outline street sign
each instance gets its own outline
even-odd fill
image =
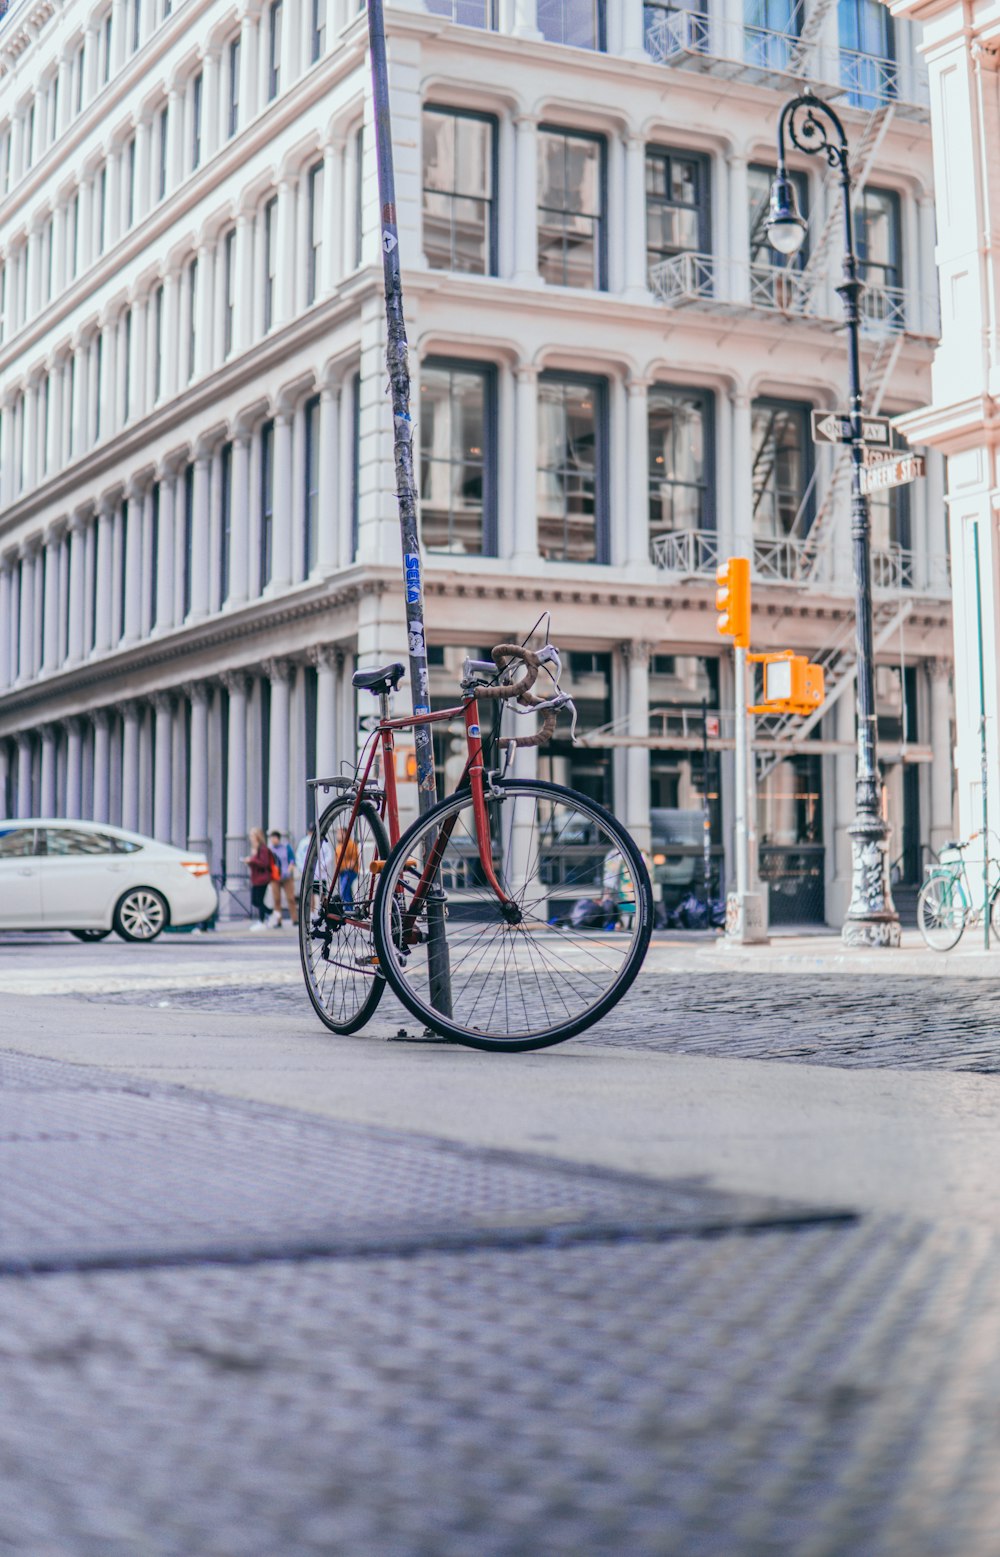
[[[910,483],[925,474],[925,457],[911,454],[906,454],[885,460],[860,470],[861,491],[866,494],[886,490]]]
[[[811,413],[812,437],[814,442],[851,443],[851,416],[841,413],[825,413],[814,409]],[[864,443],[890,448],[891,424],[887,417],[862,417],[862,435]]]

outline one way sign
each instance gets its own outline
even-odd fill
[[[841,413],[829,413],[813,410],[811,416],[813,442],[851,443],[851,420],[849,415]],[[887,417],[863,417],[862,422],[862,435],[864,443],[889,448],[891,436],[891,424]]]

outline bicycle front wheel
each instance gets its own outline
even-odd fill
[[[372,931],[372,914],[378,866],[388,857],[388,837],[377,810],[370,802],[362,801],[352,825],[353,797],[346,797],[333,803],[323,814],[307,851],[302,872],[299,912],[300,953],[307,992],[319,1019],[332,1031],[346,1035],[359,1029],[373,1016],[386,984],[377,966]]]
[[[924,939],[930,948],[939,951],[946,951],[956,946],[963,933],[969,906],[960,879],[952,874],[943,872],[930,876],[919,891],[917,902],[917,921]]]
[[[375,946],[388,983],[411,1013],[438,1033],[473,1047],[491,1050],[528,1050],[561,1042],[594,1024],[622,998],[638,972],[649,944],[653,915],[650,877],[635,842],[605,808],[570,790],[541,780],[502,782],[486,799],[493,870],[510,902],[503,905],[482,869],[471,792],[459,792],[432,808],[404,834],[381,874],[374,909]],[[439,860],[425,896],[416,890],[429,859]]]

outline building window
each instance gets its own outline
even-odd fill
[[[97,206],[96,237],[96,252],[98,256],[104,253],[106,238],[107,199],[107,164],[102,164],[97,174],[95,188],[95,194]]]
[[[158,137],[157,198],[161,201],[165,198],[167,187],[169,140],[169,110],[167,105],[160,110],[158,117]]]
[[[545,39],[552,42],[594,50],[605,49],[603,0],[537,0],[537,25]]]
[[[605,288],[604,184],[604,140],[599,137],[544,127],[539,133],[540,153],[538,192],[538,241],[539,273],[546,283],[584,289]]]
[[[771,185],[775,175],[774,165],[751,164],[748,169],[751,293],[751,299],[762,306],[784,308],[794,299],[790,289],[797,283],[782,273],[789,270],[802,271],[807,263],[809,252],[808,233],[800,251],[791,256],[781,255],[769,244],[766,229]],[[789,170],[788,175],[793,184],[800,213],[808,222],[809,212],[807,175],[798,170]]]
[[[800,0],[744,0],[744,57],[748,63],[767,70],[785,71],[792,60],[800,27]]]
[[[11,164],[12,140],[10,128],[8,126],[0,130],[0,197],[6,196],[10,189],[11,181]]]
[[[24,165],[26,170],[30,169],[33,164],[35,147],[35,128],[36,116],[34,99],[32,99],[25,121],[24,136]]]
[[[273,197],[264,205],[263,216],[264,229],[263,238],[264,285],[263,294],[263,329],[265,334],[271,329],[274,315],[274,299],[276,274],[277,222],[277,197]]]
[[[189,381],[194,377],[196,360],[198,286],[198,260],[194,257],[187,266],[186,279],[188,321],[187,342],[187,380]]]
[[[497,0],[426,0],[427,9],[430,13],[444,17],[457,24],[488,30],[497,30]]]
[[[123,401],[123,419],[126,423],[130,419],[131,411],[131,400],[132,328],[132,313],[130,308],[124,311],[121,327],[123,334],[123,342],[122,346],[124,366]]]
[[[100,34],[101,40],[101,81],[106,85],[110,79],[112,58],[112,27],[113,21],[112,12],[109,10],[104,19]]]
[[[458,554],[484,555],[496,553],[495,374],[491,367],[429,358],[422,366],[420,378],[420,523],[422,540],[428,550]]]
[[[65,434],[68,457],[72,458],[76,450],[77,441],[76,424],[76,385],[77,367],[76,354],[71,354],[69,359],[68,372],[67,417],[68,424]]]
[[[810,485],[812,457],[809,423],[809,407],[795,402],[761,399],[754,401],[752,409],[752,445],[753,527],[755,536],[765,539],[785,539],[791,536],[801,537],[807,532],[812,518],[812,497]]]
[[[259,591],[263,590],[270,581],[272,570],[273,521],[273,479],[274,425],[272,420],[262,424],[260,448],[260,514]]]
[[[117,584],[117,617],[115,639],[120,640],[124,635],[126,604],[128,565],[128,551],[130,544],[135,544],[139,537],[130,531],[133,527],[130,523],[130,504],[124,500],[120,511],[121,543],[119,550],[119,568]]]
[[[220,453],[220,499],[221,503],[220,526],[220,606],[228,599],[230,591],[232,525],[232,443],[223,444]]]
[[[182,601],[182,615],[185,619],[190,613],[192,601],[194,522],[194,465],[189,463],[184,467],[183,484],[183,494],[184,510]]]
[[[49,120],[48,141],[50,145],[54,143],[59,133],[59,78],[56,74],[51,80],[48,97],[49,105]]]
[[[539,432],[537,482],[538,544],[541,555],[552,560],[574,562],[603,562],[607,560],[606,422],[606,386],[603,380],[544,374],[538,384],[538,418]]]
[[[684,252],[711,253],[709,164],[707,158],[650,146],[646,153],[646,207],[647,261],[650,268]]]
[[[157,572],[159,553],[160,513],[160,482],[153,482],[151,493],[150,565],[145,574],[148,593],[148,616],[151,631],[157,624]]]
[[[223,240],[223,355],[228,358],[232,351],[234,342],[235,303],[236,283],[236,231],[232,228],[225,233]]]
[[[307,256],[306,301],[308,305],[315,302],[319,290],[324,214],[324,166],[321,160],[313,165],[307,172]]]
[[[854,231],[860,278],[865,284],[866,290],[875,289],[881,292],[897,290],[902,286],[899,196],[893,192],[866,186],[854,202]]]
[[[75,279],[78,273],[79,261],[80,195],[78,189],[69,204],[68,213],[68,244],[69,280]]]
[[[838,13],[841,85],[847,89],[847,101],[854,107],[872,109],[897,95],[898,84],[893,23],[890,13],[878,0],[839,0]]]
[[[161,282],[155,288],[152,301],[153,339],[153,399],[155,404],[161,399],[163,388],[163,345],[164,287]]]
[[[134,53],[138,51],[141,41],[141,22],[142,0],[132,0],[132,27],[131,50]]]
[[[268,13],[268,31],[267,36],[268,58],[268,101],[273,100],[280,92],[280,73],[282,18],[282,0],[272,0]]]
[[[40,462],[43,475],[48,473],[49,465],[49,438],[51,403],[51,377],[46,373],[41,390],[41,403],[42,407],[40,445]]]
[[[192,99],[191,104],[191,171],[195,170],[200,166],[201,158],[203,87],[203,76],[200,71],[193,78],[191,88]]]
[[[424,254],[430,268],[485,275],[496,272],[496,121],[491,117],[429,106],[423,114],[423,216]]]
[[[239,35],[230,42],[228,49],[228,59],[227,82],[228,90],[227,113],[227,135],[230,139],[237,133],[239,121],[241,52],[241,41]]]
[[[320,435],[320,396],[314,396],[307,400],[304,407],[305,457],[304,514],[304,576],[309,576],[318,559]]]
[[[713,464],[711,398],[707,393],[655,384],[648,394],[649,462],[649,522],[651,543],[664,533],[681,530],[698,531],[713,529],[715,523],[710,484]]]
[[[137,170],[136,162],[137,154],[136,139],[134,135],[129,140],[125,149],[126,183],[125,222],[126,231],[134,225],[135,215],[136,174]]]
[[[363,185],[364,165],[364,133],[363,126],[358,129],[355,140],[355,266],[361,266],[363,255],[364,189]]]
[[[319,60],[325,49],[326,21],[326,0],[311,0],[311,19],[310,58],[313,63]]]
[[[71,87],[74,116],[79,116],[83,108],[84,86],[85,79],[84,68],[84,43],[80,42],[72,57],[71,68]]]
[[[53,294],[53,273],[54,255],[53,232],[53,218],[50,216],[43,225],[40,235],[39,263],[41,275],[41,295],[43,304],[50,302]]]
[[[93,430],[93,437],[94,443],[100,439],[102,432],[103,344],[103,335],[99,333],[95,336],[92,346],[94,368],[93,373],[94,395]]]

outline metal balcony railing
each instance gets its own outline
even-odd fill
[[[834,589],[835,594],[853,590],[850,557],[846,552],[834,559],[826,548],[818,552],[808,535],[800,536],[755,537],[752,546],[753,577],[759,582],[819,585]],[[951,594],[950,562],[947,556],[923,555],[897,545],[871,549],[872,587],[881,593],[909,592],[947,599]],[[718,536],[715,531],[677,530],[653,538],[650,548],[651,561],[661,571],[679,576],[713,576],[721,558]]]
[[[648,23],[646,31],[646,52],[662,63],[734,79],[741,79],[780,90],[805,79],[823,88],[824,95],[843,106],[869,109],[891,101],[904,117],[929,118],[929,93],[926,69],[918,67],[905,72],[895,60],[848,49],[832,48],[818,41],[700,11],[677,8]]]
[[[714,531],[686,530],[676,530],[656,537],[651,541],[650,553],[653,564],[664,571],[677,574],[700,574],[713,575],[719,563],[718,539]]]

